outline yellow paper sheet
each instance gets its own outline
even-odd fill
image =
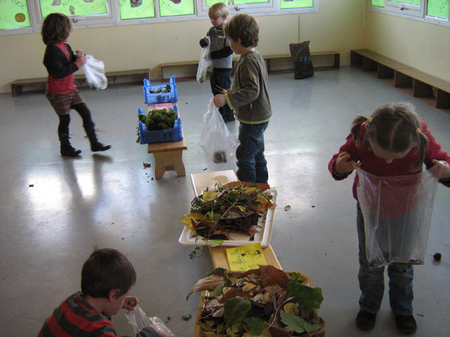
[[[261,243],[252,244],[243,246],[228,248],[226,249],[229,265],[231,271],[246,271],[251,269],[255,269],[259,268],[259,265],[266,265],[267,263],[263,253]]]

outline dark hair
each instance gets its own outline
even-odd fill
[[[82,267],[81,288],[83,294],[91,296],[95,298],[108,298],[111,291],[118,288],[120,291],[117,298],[127,293],[136,281],[136,273],[133,266],[123,254],[114,249],[108,248],[99,249],[94,247],[94,250]]]
[[[428,143],[428,137],[420,131],[421,126],[420,121],[411,104],[400,102],[385,105],[377,109],[369,118],[358,115],[354,120],[352,124],[351,132],[357,146],[361,146],[360,136],[361,130],[361,126],[364,122],[368,122],[366,132],[362,142],[366,147],[370,141],[375,141],[384,150],[396,153],[401,153],[407,150],[413,146],[417,146],[417,150],[418,160],[411,169],[414,171],[420,171],[424,161],[426,148]]]
[[[242,46],[247,47],[255,47],[258,45],[259,37],[259,25],[257,21],[251,16],[247,14],[239,14],[234,16],[225,22],[224,26],[224,30],[226,37],[237,43],[240,38]]]
[[[50,13],[45,19],[42,26],[41,31],[42,39],[45,45],[53,44],[64,41],[69,37],[72,27],[70,19],[65,15],[61,13]]]

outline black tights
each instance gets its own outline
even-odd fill
[[[74,105],[72,108],[78,112],[81,117],[83,121],[83,127],[85,128],[92,129],[94,124],[92,120],[90,111],[85,103],[79,103],[81,104]],[[66,115],[59,115],[59,118],[60,122],[58,128],[58,134],[60,135],[64,134],[69,135],[69,126],[71,119],[69,114]]]

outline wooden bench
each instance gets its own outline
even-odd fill
[[[15,96],[19,94],[23,91],[23,87],[42,87],[47,83],[48,79],[47,77],[40,77],[42,78],[25,79],[21,79],[13,81],[10,86],[11,90],[12,96]],[[105,74],[109,81],[116,82],[117,78],[122,77],[133,77],[142,76],[138,79],[141,81],[144,77],[148,79],[149,77],[149,69],[137,69],[133,70],[117,71],[106,72]],[[80,73],[75,75],[74,74],[75,82],[80,85],[83,84],[86,80],[84,73]]]
[[[321,52],[310,52],[312,62],[315,70],[331,70],[340,68],[340,53],[335,51],[325,51]],[[282,54],[280,55],[271,55],[263,56],[267,64],[268,73],[280,73],[291,72],[294,70],[293,65],[292,58],[291,54]],[[292,63],[292,67],[285,69],[276,70],[274,66],[274,61],[287,61]],[[322,61],[328,61],[325,59],[331,59],[331,61],[325,62],[325,66]]]
[[[381,79],[393,79],[394,77],[395,70],[400,69],[409,68],[408,66],[389,58],[366,49],[360,49],[356,50],[351,50],[351,65],[353,66],[362,65],[363,71],[373,71],[377,72],[377,77]]]
[[[162,76],[163,79],[170,79],[170,77],[174,75],[177,81],[190,80],[195,79],[197,71],[199,60],[193,61],[187,61],[164,63],[160,64]],[[238,58],[233,58],[233,67]]]
[[[177,80],[190,80],[196,77],[196,75],[198,64],[198,60],[193,61],[187,61],[164,63],[160,64],[162,76],[163,79],[169,79],[172,75],[176,76]],[[335,51],[325,51],[323,52],[311,52],[311,59],[313,63],[319,64],[313,68],[316,70],[323,70],[340,69],[340,53]],[[273,55],[263,56],[267,64],[269,74],[293,72],[294,68],[291,55],[289,54],[281,54],[279,55]],[[277,61],[285,68],[275,68]],[[238,57],[233,57],[233,66],[237,60]]]
[[[185,176],[185,167],[182,160],[182,151],[187,149],[187,147],[183,130],[183,139],[179,141],[156,143],[148,144],[148,153],[153,153],[155,160],[155,179],[161,179],[166,171],[175,171],[179,177]]]
[[[441,109],[450,109],[450,82],[448,82],[412,68],[406,68],[404,69],[398,69],[395,74],[394,83],[394,87],[413,88],[413,97],[435,98],[435,107]]]
[[[418,70],[391,59],[379,54],[366,49],[359,49],[355,50],[351,50],[351,66],[362,66],[363,71],[373,71],[377,72],[377,77],[381,79],[393,79],[394,86],[398,88],[412,88],[412,93],[414,97],[431,99],[435,103],[435,107],[441,109],[450,109],[450,82],[441,79]]]
[[[223,185],[229,182],[237,181],[239,179],[233,170],[225,170],[227,171],[206,172],[194,174],[191,174],[191,180],[194,190],[196,196],[200,195],[205,188],[212,188],[218,183]],[[209,248],[214,268],[221,268],[230,269],[226,252],[226,247],[211,247]],[[263,253],[266,260],[267,264],[274,266],[279,269],[282,269],[280,264],[273,250],[271,244],[263,249]],[[202,292],[197,314],[196,321],[200,319],[204,306],[203,297],[206,292]],[[313,280],[308,275],[301,273],[305,285],[312,287],[314,287]],[[197,324],[195,325],[193,337],[201,337],[202,335],[201,327]]]

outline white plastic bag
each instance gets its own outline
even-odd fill
[[[132,326],[135,334],[139,333],[142,329],[151,325],[155,326],[157,331],[160,335],[169,336],[173,336],[175,337],[169,328],[167,328],[161,319],[157,317],[151,317],[153,318],[148,317],[142,309],[137,305],[134,310],[126,312],[125,315],[128,321]]]
[[[210,55],[210,45],[207,46],[202,49],[201,55],[199,61],[196,78],[197,78],[197,81],[201,84],[208,79],[210,75],[211,75],[213,70],[213,66],[212,61]]]
[[[82,67],[86,77],[86,80],[91,88],[95,90],[103,90],[107,88],[108,82],[104,69],[104,64],[101,60],[97,60],[91,55],[86,55],[86,64]]]
[[[203,117],[204,124],[200,138],[199,144],[212,160],[216,163],[226,163],[228,160],[234,153],[240,142],[234,134],[230,133],[224,121],[217,108],[214,104],[212,98],[209,103],[208,110]]]
[[[366,244],[366,256],[372,269],[393,263],[423,264],[426,253],[432,214],[438,180],[432,173],[432,169],[414,175],[386,177],[377,177],[357,168],[357,172],[359,179],[357,187],[358,200],[364,217]]]

